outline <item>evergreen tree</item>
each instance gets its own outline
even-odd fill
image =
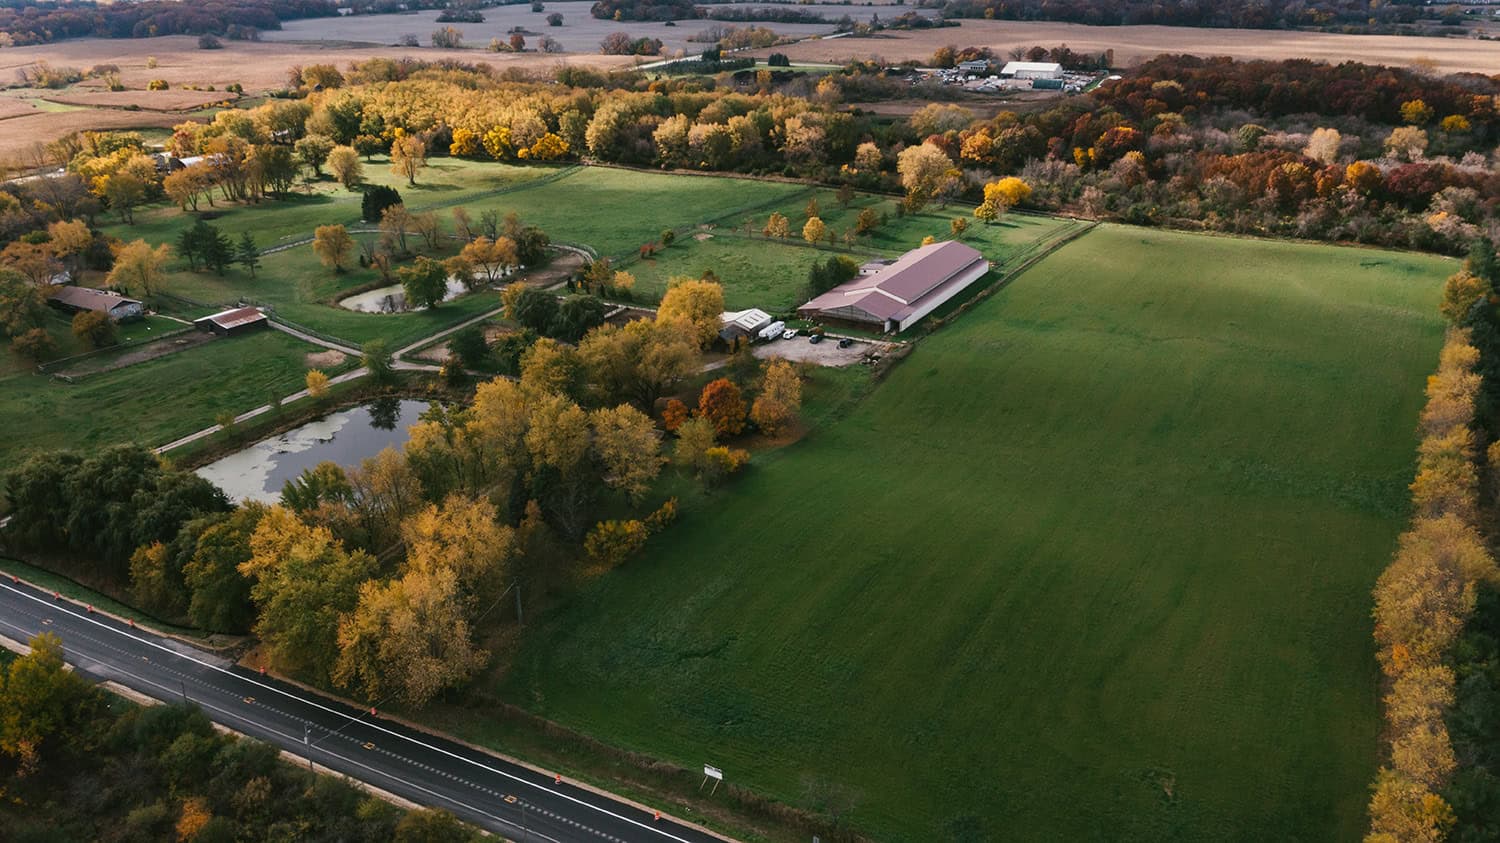
[[[205,225],[206,229],[201,246],[203,260],[208,266],[212,267],[216,274],[223,275],[230,264],[235,260],[236,252],[234,243],[216,227],[209,225]]]
[[[260,263],[259,249],[248,231],[243,233],[236,249],[235,259],[240,264],[250,273],[253,278]]]

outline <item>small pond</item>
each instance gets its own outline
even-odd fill
[[[400,284],[394,284],[349,296],[338,301],[338,306],[354,311],[368,313],[392,313],[407,311],[404,289]],[[448,277],[446,292],[442,301],[451,301],[467,291],[466,285],[456,277]],[[419,311],[424,308],[414,308]]]
[[[354,467],[388,447],[400,447],[406,442],[408,429],[429,406],[428,402],[385,398],[357,407],[334,413],[253,445],[198,469],[196,473],[218,486],[235,502],[255,501],[278,502],[283,485],[321,462],[331,461],[346,468]]]

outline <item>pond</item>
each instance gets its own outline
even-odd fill
[[[426,402],[385,398],[357,407],[334,413],[253,445],[198,469],[196,473],[219,487],[235,502],[277,502],[283,485],[321,462],[330,461],[346,468],[354,467],[388,447],[400,447],[406,442],[408,429],[430,405]]]
[[[338,301],[338,306],[354,311],[368,313],[392,313],[407,311],[404,289],[399,283],[352,295]],[[450,301],[465,293],[469,288],[456,277],[450,276],[446,283],[446,291],[442,301]],[[425,308],[414,308],[420,310]]]

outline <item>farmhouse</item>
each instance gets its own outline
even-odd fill
[[[142,303],[110,292],[91,288],[72,286],[60,286],[51,293],[48,298],[49,304],[60,309],[74,313],[85,311],[93,311],[105,313],[112,320],[117,322],[140,318],[144,315]]]
[[[197,319],[193,323],[198,330],[217,334],[221,336],[234,336],[266,327],[268,320],[265,314],[255,307],[243,307],[227,310]]]
[[[893,263],[867,275],[862,274],[802,305],[797,312],[805,318],[841,321],[890,332],[902,332],[980,278],[989,270],[989,262],[976,249],[955,241],[945,241],[912,250]]]
[[[1003,68],[1000,75],[1004,78],[1027,79],[1062,79],[1063,73],[1060,63],[1048,62],[1009,61]]]

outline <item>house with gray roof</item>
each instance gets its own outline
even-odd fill
[[[124,297],[112,292],[90,288],[67,285],[55,287],[48,297],[49,304],[60,309],[74,313],[85,311],[94,311],[104,313],[112,320],[118,322],[144,317],[144,308],[140,301]]]

